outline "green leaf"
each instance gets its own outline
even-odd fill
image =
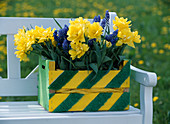
[[[95,51],[94,51],[96,54],[97,58],[97,62],[98,68],[101,64],[101,62],[102,60],[100,48],[99,49],[98,43],[94,42]]]
[[[125,59],[125,56],[118,55],[120,56],[118,56],[120,60],[120,62]]]
[[[76,64],[74,65],[78,67],[82,67],[86,66],[84,62],[82,60],[81,62],[77,62],[73,63]]]
[[[102,54],[101,57],[102,60],[100,61],[104,61],[103,60],[106,55],[106,47],[107,49],[106,45],[106,41],[103,46],[102,52],[100,53]]]
[[[98,67],[96,63],[92,63],[88,65],[93,69],[93,70],[97,75],[98,69]]]
[[[75,65],[69,60],[63,56],[60,57],[64,59],[67,61],[72,64],[72,66],[76,69]]]
[[[110,57],[106,56],[105,56],[103,60],[103,63],[107,62],[112,60]]]
[[[56,23],[60,28],[61,29],[63,28],[61,26],[55,18],[53,18]]]
[[[113,61],[112,59],[109,67],[106,73],[108,73],[113,67]]]
[[[59,66],[61,67],[59,68],[65,70],[66,69],[66,65],[63,58],[61,56],[61,62]]]

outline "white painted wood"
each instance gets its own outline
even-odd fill
[[[0,118],[0,123],[3,124],[47,124],[47,123],[51,124],[55,123],[56,124],[105,124],[103,123],[108,124],[142,124],[141,121],[141,115],[131,114],[133,115],[123,115],[103,116],[76,116],[72,117],[68,116],[59,116],[41,117],[24,117],[6,118]]]
[[[35,79],[0,79],[0,96],[37,96],[38,93],[37,88],[38,83],[37,78],[33,78]]]
[[[0,17],[0,34],[2,35],[11,34],[15,34],[19,31],[17,30],[23,28],[23,26],[27,27],[27,28],[31,29],[31,26],[34,27],[37,25],[38,26],[43,26],[45,28],[51,27],[52,29],[54,28],[59,29],[58,25],[57,25],[53,19],[54,18],[27,18],[21,17],[23,18],[19,17]],[[71,20],[71,18],[56,18],[56,19],[60,24],[62,27],[66,24],[69,25],[69,20]],[[91,22],[92,22],[93,19],[87,19]],[[73,18],[72,20],[74,20]]]
[[[14,36],[12,35],[7,35],[7,69],[8,79],[20,79],[20,62],[18,58],[15,57],[17,56],[13,53],[15,53],[15,49],[13,48],[15,48],[14,43]]]
[[[140,102],[141,112],[143,116],[143,124],[152,124],[153,112],[153,106],[152,95],[152,91],[153,87],[147,87],[143,85],[140,85]]]
[[[148,87],[152,87],[156,86],[157,82],[157,77],[156,73],[144,71],[135,67],[131,65],[131,78],[135,80],[143,85],[144,85]]]
[[[109,22],[110,20],[109,24],[110,22],[110,32],[111,32],[115,31],[113,29],[113,20],[115,20],[115,17],[118,15],[114,12],[109,12],[110,18]]]
[[[25,101],[26,102],[1,102],[0,105],[0,118],[5,117],[24,117],[30,115],[39,116],[77,116],[81,115],[81,116],[100,115],[118,115],[135,114],[141,114],[140,110],[135,108],[131,106],[130,105],[130,109],[126,111],[122,111],[106,112],[73,112],[57,113],[48,113],[47,110],[46,112],[42,106],[38,105],[38,102],[36,101],[29,102]],[[39,110],[39,114],[38,112]],[[42,114],[43,112],[43,115]],[[39,115],[40,114],[42,115]]]
[[[37,78],[38,73],[38,69],[39,65],[37,65],[31,72],[25,79],[33,79]]]
[[[124,111],[104,112],[75,112],[55,113],[48,113],[48,112],[44,110],[44,108],[39,105],[38,105],[37,101],[28,102],[24,101],[26,102],[1,102],[0,105],[0,124],[7,123],[13,123],[11,124],[20,123],[27,123],[31,121],[33,124],[39,122],[40,124],[41,120],[41,119],[45,121],[47,120],[51,122],[49,123],[67,123],[71,121],[74,121],[75,124],[78,123],[83,122],[83,124],[85,120],[89,120],[86,122],[96,124],[100,123],[100,121],[109,123],[110,124],[113,122],[114,122],[117,124],[121,124],[126,122],[126,124],[135,124],[135,119],[136,121],[136,122],[140,120],[139,124],[142,124],[142,115],[139,109],[133,108],[135,107],[130,106],[130,108],[128,111]]]

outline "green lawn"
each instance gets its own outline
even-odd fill
[[[154,102],[154,113],[153,124],[166,124],[170,123],[170,89],[169,91],[170,83],[170,70],[169,66],[170,60],[170,34],[169,36],[170,29],[168,26],[170,23],[170,16],[168,12],[170,7],[170,3],[169,0],[113,0],[74,0],[41,0],[37,1],[33,0],[0,0],[0,16],[13,17],[56,17],[54,18],[78,17],[80,16],[88,18],[92,18],[96,15],[101,15],[103,18],[106,10],[117,12],[116,13],[120,16],[126,17],[132,21],[132,30],[138,30],[142,38],[142,43],[137,45],[136,49],[129,48],[125,50],[125,54],[128,58],[132,59],[132,65],[145,70],[149,71],[156,72],[158,77],[158,84],[154,89],[153,96],[158,98],[158,100]],[[7,76],[6,71],[6,53],[6,37],[1,35],[0,40],[0,76],[5,77]],[[141,107],[135,103],[139,103],[139,85],[135,82],[131,81],[131,105],[135,104],[137,107]],[[37,58],[36,61],[31,61],[28,67],[28,63],[22,63],[22,77],[24,77],[35,67],[37,63]],[[1,101],[18,100],[29,100],[30,98],[26,97],[16,98],[6,97],[2,97]],[[36,100],[35,96],[32,100]]]

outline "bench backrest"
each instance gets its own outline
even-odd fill
[[[0,17],[0,35],[7,35],[7,78],[5,79],[1,78],[0,81],[0,96],[37,96],[38,93],[37,88],[38,83],[37,79],[37,75],[32,72],[25,78],[23,80],[21,77],[20,66],[20,62],[18,58],[16,58],[15,52],[14,39],[14,35],[19,31],[17,30],[24,27],[22,26],[28,27],[30,30],[31,26],[33,27],[38,26],[42,26],[45,28],[51,27],[52,29],[54,28],[59,29],[58,25],[57,25],[53,19],[54,18],[30,18],[12,17]],[[56,18],[56,19],[60,24],[63,27],[65,24],[69,25],[69,20],[72,18]],[[112,20],[115,18],[116,14],[115,12],[110,12],[110,30],[113,31],[113,28],[111,27],[113,24]],[[88,20],[92,22],[93,19],[90,19]]]

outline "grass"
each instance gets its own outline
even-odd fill
[[[170,22],[169,9],[170,2],[167,0],[121,0],[117,1],[109,0],[86,0],[88,1],[80,0],[64,0],[66,1],[58,0],[51,0],[47,2],[46,0],[37,1],[33,0],[14,0],[0,0],[0,16],[13,17],[53,17],[57,18],[78,17],[80,16],[88,18],[92,18],[97,15],[101,15],[103,17],[106,10],[117,12],[118,16],[126,17],[132,21],[132,30],[138,30],[142,40],[141,44],[137,45],[136,49],[129,48],[125,50],[125,54],[128,58],[132,59],[132,65],[148,71],[156,72],[158,77],[158,82],[157,86],[153,89],[153,96],[157,96],[158,100],[154,102],[154,109],[153,124],[168,124],[170,117],[170,89],[169,91],[170,83],[170,71],[169,67],[170,57],[170,44],[169,42],[170,38],[169,33],[170,29],[168,26]],[[0,75],[3,77],[7,77],[6,70],[6,53],[6,42],[5,36],[0,36]],[[139,103],[139,85],[135,82],[131,81],[131,105],[135,105],[138,107],[135,103]],[[37,60],[26,63],[21,62],[22,68],[22,77],[24,77],[37,65]],[[9,98],[2,98],[1,102],[2,101],[13,100],[19,99],[15,98],[7,97]],[[30,100],[26,97],[22,97],[21,100]],[[33,98],[34,100],[37,98]]]

